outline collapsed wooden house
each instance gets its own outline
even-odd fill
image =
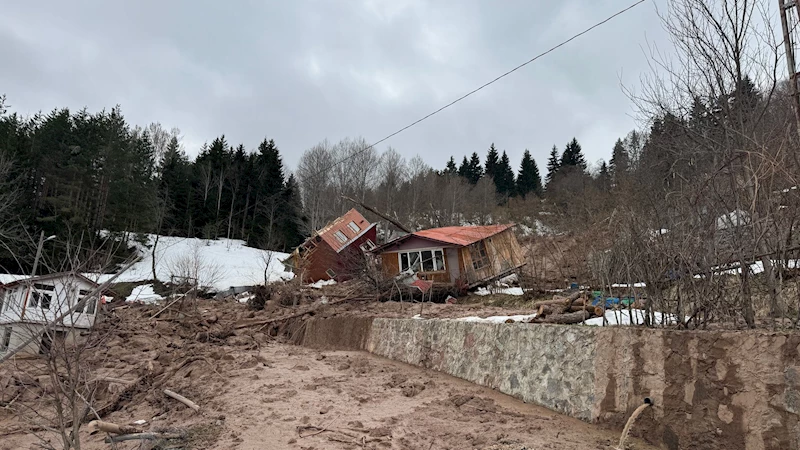
[[[296,248],[288,258],[282,261],[285,266],[301,279],[303,283],[311,283],[324,280],[332,280],[341,281],[351,278],[354,267],[364,260],[363,253],[375,249],[376,233],[376,225],[369,222],[355,209],[351,209],[343,215],[316,232],[302,244]]]
[[[456,226],[431,229],[414,232],[397,238],[374,249],[373,253],[379,255],[384,274],[393,277],[405,273],[414,273],[420,279],[472,288],[476,286],[510,274],[524,265],[523,253],[513,231],[514,224],[484,226]]]

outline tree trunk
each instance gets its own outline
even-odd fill
[[[153,280],[154,281],[158,280],[157,276],[156,263],[156,250],[160,235],[158,233],[158,229],[157,231],[152,249],[151,257],[152,261],[151,260],[151,265]]]
[[[591,314],[586,311],[580,311],[576,312],[561,314],[557,314],[549,316],[540,320],[533,319],[535,322],[540,323],[563,324],[571,324],[580,323],[589,318],[590,318]]]

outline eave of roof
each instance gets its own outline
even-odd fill
[[[394,246],[399,244],[412,237],[416,237],[446,245],[454,245],[463,247],[488,238],[514,227],[516,224],[510,224],[483,226],[462,226],[446,227],[423,230],[401,236],[374,249],[372,253],[380,253]]]

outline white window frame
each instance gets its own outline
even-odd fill
[[[12,334],[13,326],[7,326],[3,328],[1,336],[0,334],[0,353],[5,353],[9,348]]]
[[[360,245],[360,249],[365,252],[367,252],[371,251],[377,247],[375,243],[370,239],[368,239]]]
[[[82,307],[75,310],[76,313],[84,313],[88,315],[94,315],[96,312],[98,298],[94,298],[86,301],[86,302]],[[76,297],[75,304],[77,305],[87,294],[91,292],[91,290],[86,290],[78,289],[76,293]]]
[[[35,283],[31,286],[30,301],[30,308],[37,308],[43,310],[50,310],[53,306],[53,304],[56,299],[56,295],[55,286],[41,283]],[[46,308],[42,307],[41,296],[49,296],[49,301]]]
[[[334,236],[340,243],[345,244],[348,240],[347,236],[346,235],[343,231],[339,230],[337,230],[334,234]]]
[[[433,247],[429,248],[424,248],[404,251],[400,251],[397,253],[398,261],[398,265],[401,273],[412,268],[409,263],[409,267],[403,270],[402,255],[405,254],[407,255],[417,253],[418,255],[418,260],[420,264],[420,269],[415,272],[430,273],[438,273],[447,271],[447,265],[444,248],[440,247]],[[434,270],[424,270],[422,253],[428,251],[432,252],[432,256],[431,260],[434,261]],[[435,252],[441,252],[442,258],[441,260],[442,264],[442,268],[436,271],[435,262]]]
[[[359,233],[361,230],[361,229],[354,221],[350,221],[348,224],[349,229],[355,233]]]

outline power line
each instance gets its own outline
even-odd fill
[[[445,105],[390,134],[366,147],[355,152],[333,163],[317,172],[308,178],[314,178],[338,165],[343,163],[389,139],[435,115],[472,95],[531,63],[576,39],[632,9],[646,0],[640,0],[589,27],[519,65],[489,81]]]

